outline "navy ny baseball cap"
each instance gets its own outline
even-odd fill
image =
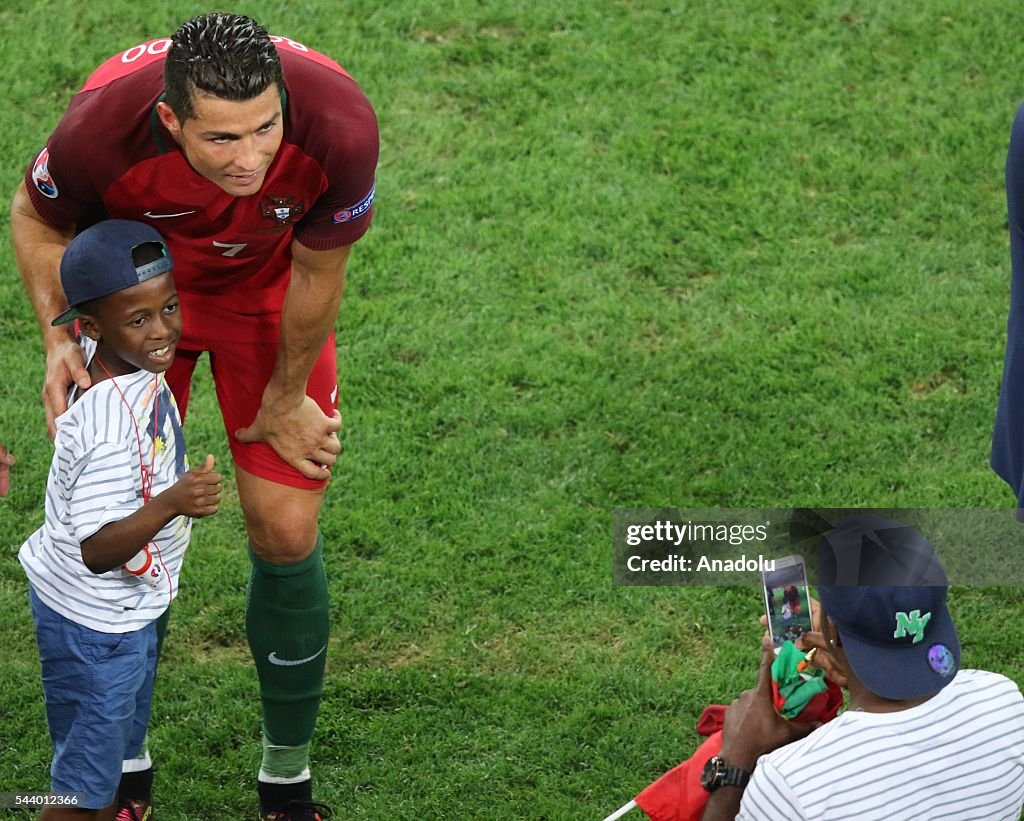
[[[824,536],[819,547],[818,591],[823,608],[837,627],[842,646],[855,674],[872,693],[895,701],[933,694],[951,682],[960,665],[960,646],[957,633],[946,605],[948,586],[947,575],[930,544],[916,528],[873,514],[862,514],[846,518]]]
[[[80,315],[77,306],[125,289],[172,270],[173,261],[165,242],[155,229],[144,223],[126,220],[108,220],[96,224],[79,233],[66,248],[60,263],[61,282],[70,307],[50,323],[55,326],[68,323]],[[146,243],[155,243],[159,245],[162,255],[154,261],[140,266],[135,265],[132,258],[134,249]]]

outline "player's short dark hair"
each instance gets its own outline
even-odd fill
[[[194,90],[200,90],[226,100],[243,101],[259,96],[272,84],[283,89],[283,77],[280,59],[266,29],[251,18],[241,15],[217,12],[198,16],[182,24],[172,37],[164,68],[165,99],[179,120],[183,121],[194,115]]]

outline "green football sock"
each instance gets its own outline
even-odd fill
[[[259,675],[263,714],[264,756],[261,774],[287,779],[297,778],[308,771],[308,747],[312,736],[322,692],[329,630],[327,582],[322,555],[322,537],[318,537],[317,545],[310,556],[295,565],[283,565],[266,562],[249,550],[253,568],[247,595],[246,626],[249,643]]]
[[[309,762],[310,743],[294,746],[274,744],[264,731],[262,735],[263,753],[259,776],[259,780],[271,783],[289,783],[302,781],[310,779]]]

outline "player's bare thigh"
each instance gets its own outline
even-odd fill
[[[236,465],[236,480],[249,538],[254,553],[263,560],[277,564],[295,564],[311,554],[316,544],[318,533],[318,519],[326,487],[314,489],[299,488],[263,479]]]

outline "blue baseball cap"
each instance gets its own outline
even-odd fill
[[[934,694],[951,682],[960,665],[960,643],[946,604],[948,585],[946,573],[930,544],[916,528],[873,514],[860,514],[843,520],[823,537],[819,547],[818,592],[822,606],[837,628],[843,649],[856,676],[872,692],[887,699],[902,700]]]
[[[173,260],[163,238],[153,227],[141,222],[115,219],[97,223],[76,235],[64,252],[60,265],[61,282],[70,307],[51,322],[55,327],[71,321],[80,315],[78,307],[82,304],[134,286],[173,269]],[[152,262],[136,267],[132,258],[134,249],[146,243],[158,243],[163,256]]]

